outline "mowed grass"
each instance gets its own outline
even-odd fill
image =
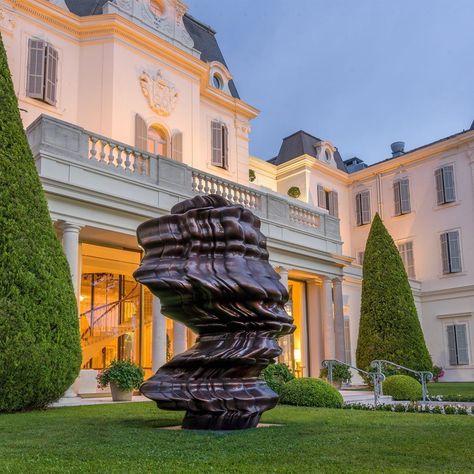
[[[285,426],[226,433],[179,431],[163,431],[160,427],[179,424],[183,414],[158,411],[153,403],[122,404],[53,409],[41,412],[0,415],[0,473],[15,473],[228,473],[405,472],[472,472],[474,468],[474,421],[473,417],[374,412],[286,407],[279,407],[265,414],[262,421],[269,423],[281,423]]]
[[[428,390],[430,395],[455,395],[470,396],[474,398],[474,382],[439,382],[437,383],[432,383],[428,384]]]

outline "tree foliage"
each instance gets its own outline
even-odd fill
[[[361,312],[357,350],[356,355],[358,367],[365,369],[369,366],[371,361],[377,359],[384,359],[417,370],[431,370],[432,366],[431,358],[428,352],[417,313],[412,292],[405,269],[397,248],[377,213],[372,223],[366,246],[364,257]]]
[[[47,204],[23,127],[7,61],[6,53],[0,36],[0,411],[12,411],[43,407],[60,397],[73,382],[80,368],[81,352],[76,302],[67,263],[50,218]]]

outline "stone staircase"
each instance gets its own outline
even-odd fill
[[[373,391],[353,390],[340,390],[340,392],[343,397],[345,404],[360,404],[373,405],[374,401],[374,396]],[[393,401],[392,397],[384,395],[379,398],[379,403],[383,404],[392,403]]]

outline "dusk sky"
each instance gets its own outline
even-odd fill
[[[190,14],[217,30],[217,37],[242,99],[261,110],[260,116],[252,122],[251,153],[268,160],[277,154],[283,137],[302,129],[320,138],[332,141],[345,159],[358,156],[370,164],[390,156],[390,143],[398,140],[405,141],[408,150],[469,128],[474,118],[474,0],[187,0]]]

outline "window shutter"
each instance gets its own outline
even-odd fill
[[[179,162],[182,162],[182,157],[183,153],[182,149],[183,147],[183,136],[182,132],[175,132],[172,137],[171,143],[171,147],[172,159]]]
[[[135,114],[135,147],[143,151],[148,151],[148,132],[146,122],[139,114]]]
[[[229,154],[228,137],[229,139],[228,129],[226,125],[222,125],[222,140],[223,144],[222,151],[222,167],[227,169],[228,167],[228,152]]]
[[[330,191],[328,195],[328,207],[329,213],[331,216],[338,217],[338,193],[334,191]]]
[[[445,203],[444,193],[443,186],[443,173],[442,169],[437,169],[435,172],[436,191],[437,195],[437,204],[440,205]]]
[[[410,197],[409,185],[409,181],[408,179],[404,179],[399,182],[400,192],[400,208],[401,214],[406,214],[411,212]]]
[[[448,347],[449,359],[449,365],[453,366],[458,364],[456,348],[456,341],[455,326],[453,325],[448,325],[447,328]]]
[[[458,324],[454,326],[456,333],[457,362],[458,365],[468,365],[469,363],[468,343],[467,336],[467,328],[466,324]]]
[[[345,358],[344,362],[350,364],[351,364],[351,350],[350,329],[350,323],[349,318],[345,317],[344,320],[344,340]]]
[[[407,273],[410,278],[415,278],[414,259],[413,246],[413,242],[406,242],[405,244],[406,258],[406,269]]]
[[[44,41],[33,39],[29,39],[28,46],[28,55],[27,78],[27,85],[26,96],[39,99],[43,100],[44,94],[45,59],[46,44]]]
[[[45,87],[45,91],[44,100],[51,105],[56,105],[57,99],[58,68],[58,52],[55,48],[50,45],[46,45],[46,68]]]
[[[370,200],[370,195],[368,191],[361,193],[361,197],[362,219],[362,224],[366,224],[370,223],[371,219]]]
[[[319,185],[317,186],[318,198],[318,206],[321,208],[327,209],[326,197],[326,193],[323,187],[324,186]]]
[[[455,192],[454,175],[454,171],[453,166],[446,166],[442,168],[443,175],[444,193],[444,202],[448,203],[456,201]]]
[[[222,132],[221,130],[222,126],[219,122],[213,121],[211,124],[212,146],[212,164],[216,166],[223,166],[222,160],[223,154]]]
[[[362,224],[362,214],[361,199],[361,195],[360,193],[356,195],[356,221],[358,226],[361,226]]]
[[[443,272],[444,274],[449,273],[450,273],[449,256],[448,247],[448,233],[444,233],[440,235],[441,243],[442,264]]]
[[[400,181],[397,181],[393,183],[394,197],[394,201],[395,215],[400,215],[402,211],[401,210],[401,202]]]
[[[448,246],[449,257],[450,271],[453,273],[457,272],[461,272],[462,268],[461,267],[461,257],[459,237],[459,232],[457,231],[447,232]]]

